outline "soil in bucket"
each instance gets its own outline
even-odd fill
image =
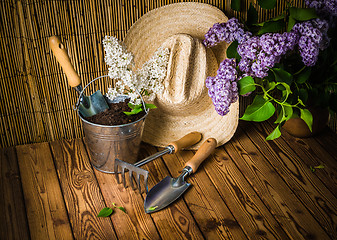
[[[128,105],[129,99],[127,99],[123,102],[115,103],[109,103],[109,109],[106,110],[93,116],[85,118],[88,121],[96,124],[112,126],[126,124],[134,122],[141,118],[145,115],[145,112],[143,111],[137,114],[133,115],[127,115],[123,112],[129,112],[132,110]]]

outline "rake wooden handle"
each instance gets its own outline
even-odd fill
[[[182,149],[185,148],[189,147],[197,143],[201,140],[202,136],[202,134],[198,132],[191,132],[178,140],[170,143],[167,145],[170,145],[174,147],[174,152],[172,153],[176,153]]]
[[[185,167],[188,166],[192,168],[193,172],[194,173],[195,173],[200,165],[215,149],[217,145],[217,143],[216,139],[212,138],[208,138],[200,147],[193,157],[185,164]]]
[[[74,69],[74,68],[69,58],[67,51],[65,47],[61,41],[57,36],[53,36],[49,38],[49,43],[50,47],[53,52],[54,55],[61,66],[68,79],[68,84],[72,87],[76,87],[81,84],[81,80],[79,76]]]

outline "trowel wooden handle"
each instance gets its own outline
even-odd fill
[[[169,143],[170,146],[171,144],[174,148],[174,152],[172,153],[176,153],[182,149],[185,148],[189,147],[197,143],[201,140],[202,136],[202,134],[198,132],[191,132],[180,139],[176,141]]]
[[[215,149],[217,145],[217,143],[216,139],[212,138],[208,138],[200,147],[193,157],[185,164],[185,167],[188,166],[192,168],[193,172],[194,173],[195,173],[200,165]]]
[[[68,79],[68,84],[72,87],[76,87],[81,84],[81,80],[79,76],[74,69],[72,64],[69,58],[67,51],[65,47],[61,41],[57,36],[53,36],[49,38],[49,43],[50,47],[53,52],[54,55],[61,66]]]

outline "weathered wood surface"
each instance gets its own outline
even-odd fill
[[[143,207],[145,194],[119,185],[113,175],[100,172],[91,166],[85,145],[81,139],[56,141],[48,143],[25,145],[0,150],[0,178],[1,182],[0,215],[0,239],[236,239],[337,239],[337,166],[337,135],[328,130],[319,136],[306,139],[293,138],[284,132],[281,138],[268,142],[264,140],[273,127],[268,123],[256,124],[241,122],[232,141],[219,148],[202,164],[197,172],[186,180],[193,185],[181,198],[164,210],[151,214],[145,214]],[[152,187],[167,175],[178,176],[184,165],[193,155],[194,151],[183,151],[172,155],[166,155],[142,167],[149,171],[149,187]],[[103,207],[111,207],[113,203],[126,208],[126,214],[118,209],[109,218],[100,218],[96,216]],[[160,149],[147,144],[142,144],[139,159],[154,153]],[[323,164],[324,168],[312,172],[309,168]]]

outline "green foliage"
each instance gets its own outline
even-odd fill
[[[246,21],[247,26],[251,27],[252,25],[257,24],[258,20],[258,13],[256,9],[254,7],[252,3],[251,2],[247,13],[247,23]]]
[[[232,0],[231,3],[231,8],[236,11],[241,11],[241,0]]]
[[[265,140],[272,140],[278,138],[281,134],[280,129],[285,122],[291,118],[295,117],[299,117],[305,121],[311,131],[313,122],[312,115],[306,108],[307,105],[313,106],[324,107],[328,106],[331,111],[337,112],[337,40],[336,42],[337,34],[336,28],[330,28],[328,34],[331,39],[329,47],[325,50],[320,52],[319,58],[315,66],[309,67],[304,65],[297,49],[288,52],[273,68],[269,69],[268,76],[261,78],[255,78],[248,76],[238,80],[238,90],[240,95],[245,95],[251,92],[256,94],[252,104],[247,107],[244,114],[240,119],[250,121],[260,122],[268,119],[275,114],[277,118],[275,122],[277,126]],[[245,24],[245,29],[256,35],[261,35],[267,33],[290,31],[296,23],[312,20],[318,17],[315,9],[294,7],[292,1],[288,1],[286,9],[279,15],[263,22],[258,23],[257,3],[262,9],[272,9],[276,6],[277,0],[259,0],[255,3],[250,3]],[[234,42],[229,47],[227,51],[227,56],[240,62],[240,57],[237,52],[238,43]],[[232,0],[232,8],[238,11],[240,5],[240,0]]]
[[[310,168],[311,172],[315,172],[317,168],[318,169],[323,169],[326,167],[324,165],[320,164],[320,165],[312,167],[311,165]]]
[[[133,110],[129,112],[124,112],[124,114],[129,115],[134,115],[140,113],[142,111],[144,111],[144,108],[143,104],[134,105],[130,103],[128,103],[128,106]],[[147,109],[154,109],[157,107],[153,104],[147,104],[146,102],[145,107]]]
[[[266,9],[272,9],[276,6],[277,0],[258,0],[258,4],[259,4],[261,8]]]
[[[305,121],[309,128],[312,133],[312,128],[313,118],[311,113],[308,109],[304,109],[300,108],[300,110],[301,116],[300,114],[301,119]]]
[[[316,13],[315,9],[311,8],[298,8],[292,7],[289,9],[290,17],[298,21],[305,21],[313,19],[318,17]]]
[[[108,217],[113,213],[113,209],[109,208],[110,207],[106,207],[102,209],[97,216],[98,217]]]
[[[247,107],[245,112],[243,116],[240,119],[244,120],[249,121],[261,122],[269,119],[275,112],[275,108],[271,102],[260,95],[256,95],[254,99],[252,104]]]
[[[227,49],[226,53],[228,58],[234,58],[239,61],[240,61],[241,57],[238,53],[237,50],[237,48],[239,44],[237,41],[233,41]]]
[[[256,88],[254,80],[251,76],[246,76],[238,81],[239,94],[242,95],[244,95],[250,92],[256,91],[255,90]]]
[[[275,21],[272,21],[264,22],[260,30],[259,29],[258,35],[261,35],[265,33],[274,32],[278,32],[282,30],[285,26],[285,24],[283,20],[279,20]]]
[[[281,136],[280,125],[278,125],[272,132],[269,136],[267,136],[266,140],[273,140]]]
[[[113,208],[107,207],[103,208],[99,213],[97,216],[98,217],[110,217],[114,211],[113,207],[114,208],[116,208],[124,212],[125,214],[126,212],[126,211],[124,207],[118,206],[114,203],[112,203]]]

